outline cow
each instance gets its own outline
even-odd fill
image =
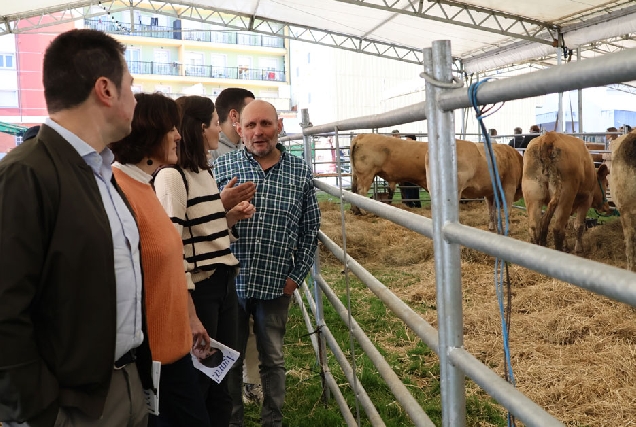
[[[609,177],[612,198],[619,212],[623,229],[626,250],[627,266],[627,270],[636,271],[636,264],[634,259],[636,251],[636,138],[636,131],[620,137],[611,143],[612,161],[612,171]]]
[[[409,140],[404,140],[379,134],[360,134],[352,140],[350,148],[350,156],[352,175],[352,184],[351,191],[365,196],[372,185],[375,175],[389,182],[390,198],[398,182],[409,181],[426,189],[425,157],[428,147],[428,143]],[[352,213],[361,214],[360,209],[352,205]]]
[[[577,255],[583,252],[582,237],[585,227],[585,221],[588,210],[593,207],[604,212],[610,212],[605,194],[608,183],[607,176],[609,171],[606,165],[602,165],[596,171],[591,155],[587,149],[584,141],[575,137],[554,132],[549,132],[536,138],[530,143],[523,157],[523,168],[522,189],[528,215],[530,241],[546,247],[548,228],[553,215],[556,223],[552,226],[555,248],[560,251],[564,251],[565,237],[565,229],[569,216],[576,213],[575,224],[576,241],[574,251]],[[547,205],[546,211],[542,214],[543,205]]]
[[[491,231],[495,230],[496,208],[494,202],[494,193],[488,165],[484,145],[462,140],[456,140],[458,187],[458,197],[471,199],[486,198],[489,210],[489,222],[488,227]],[[504,144],[492,144],[498,169],[500,179],[507,206],[510,210],[513,203],[521,198],[521,182],[523,162],[521,154],[511,146]],[[426,156],[427,174],[430,174],[428,154]]]

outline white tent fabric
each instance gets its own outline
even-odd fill
[[[168,2],[167,10],[177,14],[191,6],[240,15],[247,19],[254,18],[267,21],[308,27],[367,40],[416,49],[430,46],[433,40],[450,39],[453,55],[468,63],[476,55],[481,57],[470,66],[472,71],[479,71],[524,60],[533,55],[542,56],[555,50],[548,47],[558,31],[548,32],[545,26],[574,27],[578,28],[563,38],[574,47],[609,38],[627,35],[629,40],[636,29],[636,12],[633,0],[516,0],[512,1],[492,0],[467,0],[460,2],[444,0],[426,1],[406,0],[237,0],[230,2],[226,0],[159,0],[154,2],[113,0],[106,1],[88,0],[73,1],[60,5],[58,0],[30,0],[16,1],[2,0],[0,6],[0,21],[9,22],[50,13],[108,3],[119,4],[120,9],[125,7],[154,8]],[[536,41],[524,43],[521,54],[510,48],[505,56],[500,50],[522,39],[514,34],[527,34]],[[613,13],[617,17],[609,24],[597,24],[593,30],[586,27],[585,21],[602,18]],[[629,12],[626,16],[619,16],[622,10]],[[536,39],[545,40],[537,44]],[[498,58],[491,61],[486,58]]]

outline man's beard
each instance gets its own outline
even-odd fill
[[[252,150],[247,150],[255,157],[259,157],[259,158],[268,156],[273,150],[274,149],[270,146],[267,146],[269,147],[265,150],[261,152],[257,152],[256,149],[257,148],[252,147]]]

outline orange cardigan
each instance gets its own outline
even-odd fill
[[[148,336],[153,359],[165,364],[173,363],[188,354],[192,346],[192,335],[189,322],[186,279],[184,271],[182,240],[164,210],[151,186],[132,177],[122,170],[113,166],[113,175],[126,196],[136,216],[139,229],[143,272]]]

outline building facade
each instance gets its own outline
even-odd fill
[[[137,10],[99,14],[99,6],[94,6],[94,18],[43,28],[37,32],[12,34],[0,37],[0,122],[27,127],[42,123],[47,115],[42,83],[42,58],[47,46],[58,34],[73,28],[89,28],[107,32],[126,46],[125,59],[134,78],[133,90],[137,92],[161,92],[173,98],[183,95],[202,95],[215,99],[219,92],[228,87],[242,87],[252,91],[256,97],[272,103],[283,118],[296,117],[291,108],[288,43],[285,38],[240,31],[229,31],[207,23],[183,20],[156,14],[151,11]],[[0,132],[0,153],[5,153],[22,141],[20,136]]]
[[[186,94],[195,94],[214,98],[226,87],[241,87],[251,90],[257,98],[269,101],[281,112],[290,112],[289,55],[285,38],[258,34],[249,32],[229,31],[207,23],[178,19],[141,10],[112,13],[83,21],[84,27],[103,31],[113,36],[126,46],[126,62],[135,79],[133,90],[139,92],[161,92],[174,98]]]

